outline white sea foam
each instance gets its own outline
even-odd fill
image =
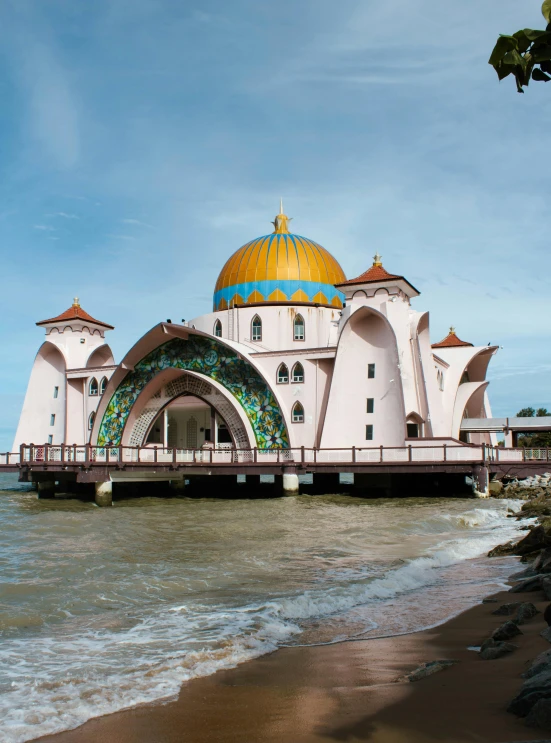
[[[35,602],[25,595],[25,610],[46,614],[42,626],[6,631],[0,652],[0,729],[5,743],[20,743],[42,735],[75,727],[91,718],[146,702],[175,697],[184,681],[231,667],[300,638],[303,628],[318,624],[329,628],[322,637],[347,637],[376,626],[369,609],[377,607],[377,623],[384,626],[384,602],[438,587],[441,596],[455,593],[444,581],[446,571],[486,552],[498,542],[517,536],[517,524],[506,518],[509,502],[493,502],[474,508],[464,502],[409,504],[392,504],[386,512],[369,505],[359,511],[354,502],[334,498],[249,504],[250,514],[237,504],[187,504],[185,512],[174,512],[179,520],[164,548],[159,548],[159,535],[166,526],[165,514],[151,511],[144,522],[131,523],[144,513],[137,509],[108,513],[110,521],[91,522],[88,517],[59,518],[58,549],[74,555],[78,543],[83,569],[70,565],[76,571],[67,578],[50,558],[44,560],[43,580],[71,580],[75,596],[55,595],[57,602],[66,601],[53,612],[51,592],[37,593]],[[223,511],[214,531],[197,538],[197,522],[186,538],[196,540],[191,552],[184,543],[178,559],[172,554],[174,535],[188,523],[192,512],[201,523],[218,518],[216,507]],[[143,551],[136,557],[125,554],[126,563],[117,566],[112,555],[98,560],[99,549],[110,550],[113,537],[129,540],[129,551],[151,532],[151,559]],[[41,523],[34,537],[27,520],[21,521],[28,546],[33,539],[51,542],[54,519]],[[488,567],[488,581],[500,581],[499,560]],[[411,630],[433,619],[419,610]],[[83,546],[80,529],[94,530],[89,547]],[[29,581],[20,564],[13,563],[13,574]],[[218,541],[233,528],[232,543]],[[316,641],[315,631],[308,629],[308,641]],[[356,611],[358,625],[349,620]]]

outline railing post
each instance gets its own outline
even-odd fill
[[[354,445],[352,448],[352,462],[355,463],[356,463],[356,448]]]
[[[49,444],[45,444],[44,447],[44,460],[46,463],[49,462]]]
[[[157,463],[158,461],[158,447],[155,446],[154,449],[154,463]]]
[[[254,463],[257,463],[258,451],[258,449],[255,445],[253,452],[253,459]]]
[[[303,446],[301,446],[301,463],[304,463],[305,461],[305,447]]]
[[[277,452],[277,463],[280,463],[280,450],[278,447]]]
[[[61,462],[64,463],[65,461],[65,444],[62,443],[61,446]]]
[[[383,450],[383,445],[380,445],[380,462],[382,463],[384,461]]]
[[[109,445],[106,445],[105,447],[106,459],[106,463],[109,464],[110,460],[110,456]]]
[[[412,460],[412,446],[410,445],[408,445],[408,461],[411,462]]]
[[[88,444],[85,444],[85,466],[88,467],[90,466],[90,444],[86,443]]]
[[[173,464],[176,463],[176,447],[173,447],[172,450],[172,460]]]
[[[447,460],[447,446],[445,443],[443,446],[443,461],[446,462]]]
[[[22,444],[20,446],[20,453],[19,455],[20,459],[20,463],[22,464],[24,460],[24,454],[25,446],[26,445]]]
[[[313,454],[314,464],[318,463],[317,462],[317,450],[315,446],[313,449]]]
[[[526,448],[524,447],[522,448],[523,456],[523,461],[526,461]]]

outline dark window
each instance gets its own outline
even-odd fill
[[[292,383],[300,383],[304,382],[304,369],[301,363],[297,362],[293,368],[292,373]]]
[[[53,396],[55,400],[56,398],[57,400],[59,392],[59,388],[60,387],[56,386],[54,388],[54,392]]]
[[[257,342],[262,340],[262,324],[261,320],[257,314],[253,319],[251,328],[252,330],[251,337],[253,341]]]
[[[277,380],[278,384],[287,384],[289,381],[289,372],[288,368],[285,364],[281,364],[278,370],[277,376]]]
[[[50,423],[51,426],[54,426],[55,424],[55,418],[56,418],[55,414],[51,414]]]
[[[293,406],[292,417],[293,423],[304,423],[304,410],[302,404],[298,402]]]
[[[367,401],[367,413],[373,413],[374,411],[374,399],[372,398],[368,398]]]
[[[48,435],[48,444],[53,444],[53,435]]]
[[[96,378],[95,377],[90,380],[89,387],[89,395],[92,396],[97,396],[98,394],[98,383]]]
[[[366,425],[366,440],[371,441],[373,440],[373,425],[369,424],[371,425]]]
[[[418,424],[414,423],[407,423],[407,434],[408,438],[419,438],[419,428]]]
[[[99,391],[100,391],[100,395],[103,395],[105,391],[107,384],[108,379],[105,377],[102,380],[101,379]]]
[[[297,315],[294,321],[294,341],[303,341],[305,338],[305,327],[304,320],[301,315]]]
[[[368,364],[368,378],[371,379],[375,378],[375,365],[373,362],[372,364]]]
[[[88,426],[89,430],[92,430],[94,425],[95,419],[95,412],[92,412],[89,417]]]
[[[217,337],[222,337],[222,325],[220,320],[215,321],[214,330],[214,335]]]

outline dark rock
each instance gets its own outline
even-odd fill
[[[514,586],[509,591],[515,593],[526,592],[533,592],[541,590],[542,586],[542,577],[539,575],[537,575],[519,582]]]
[[[529,679],[524,682],[518,695],[512,700],[507,709],[508,711],[521,717],[525,717],[530,711],[537,701],[541,699],[551,699],[551,671],[545,671]]]
[[[531,678],[547,670],[551,671],[551,650],[548,650],[540,653],[532,663],[529,669],[520,676],[526,679]]]
[[[495,630],[492,634],[492,639],[498,642],[506,641],[518,635],[523,634],[516,624],[512,621],[508,621]]]
[[[526,724],[528,727],[551,730],[551,699],[541,699],[534,704],[526,718]]]
[[[522,602],[515,602],[513,603],[509,603],[501,605],[500,607],[492,612],[493,615],[504,616],[509,616],[513,614],[522,604]]]
[[[551,643],[551,626],[544,629],[541,633],[540,631],[540,635],[550,643]]]
[[[512,618],[512,622],[518,625],[525,623],[531,619],[539,613],[539,610],[535,607],[533,603],[527,602],[520,605]]]
[[[551,626],[551,604],[549,605],[548,605],[544,611],[543,617],[547,624]]]
[[[551,600],[551,577],[545,577],[542,581],[542,588],[544,592],[545,596],[547,600]]]
[[[413,671],[399,678],[397,682],[414,682],[423,679],[455,664],[458,661],[448,660],[438,660],[425,663]]]
[[[489,492],[491,496],[500,496],[503,490],[503,483],[496,480],[489,483]]]
[[[492,641],[493,645],[488,645],[488,641],[486,641],[484,649],[480,648],[479,657],[483,660],[493,660],[498,659],[514,651],[519,646],[506,642],[498,642]]]
[[[487,556],[490,557],[505,556],[515,554],[515,549],[516,545],[513,541],[505,544],[499,545],[489,551]]]
[[[482,601],[483,604],[498,603],[498,600],[494,598],[484,598]]]
[[[523,555],[548,546],[547,537],[545,530],[541,525],[535,527],[517,544],[515,552],[518,555]],[[551,514],[551,503],[548,504],[549,510],[549,514]]]
[[[547,560],[551,560],[551,550],[540,550],[540,551],[534,562],[532,568],[540,572],[544,564]]]

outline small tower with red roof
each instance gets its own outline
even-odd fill
[[[13,451],[18,451],[20,444],[58,444],[70,442],[86,442],[89,438],[99,401],[115,368],[112,351],[105,341],[105,332],[114,329],[111,325],[96,319],[81,308],[79,299],[75,298],[71,307],[57,316],[37,322],[37,326],[44,328],[46,337],[35,358],[15,439]]]

